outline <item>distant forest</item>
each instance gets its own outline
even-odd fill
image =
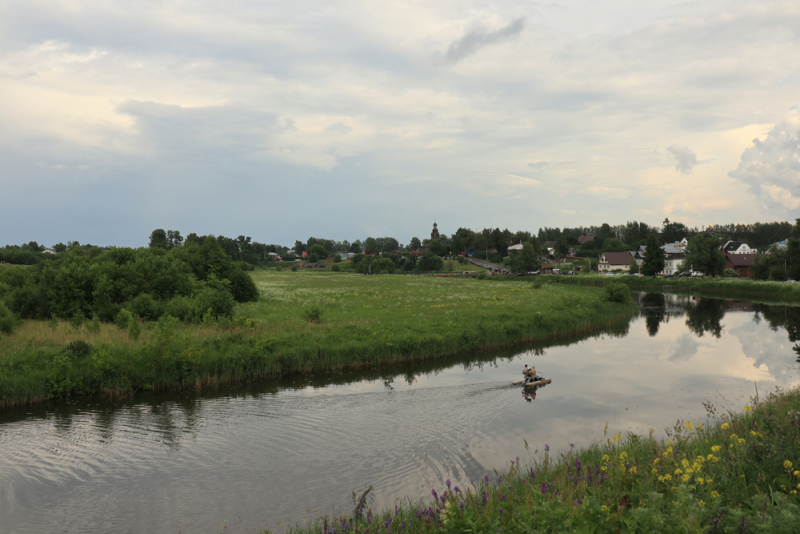
[[[595,256],[603,252],[620,252],[635,249],[646,241],[649,234],[655,232],[664,243],[692,237],[702,232],[714,235],[722,242],[729,240],[745,242],[753,249],[764,250],[771,244],[788,238],[794,225],[788,221],[766,223],[713,225],[701,229],[667,221],[660,226],[634,221],[612,226],[605,223],[598,226],[568,228],[548,227],[540,228],[536,234],[529,231],[512,232],[507,229],[486,228],[478,232],[461,226],[453,234],[440,233],[438,241],[413,237],[403,246],[396,237],[370,237],[352,242],[310,237],[306,241],[296,240],[293,246],[261,243],[243,235],[234,238],[215,236],[219,246],[233,261],[252,266],[267,263],[276,259],[290,260],[313,248],[319,254],[323,249],[329,254],[340,252],[375,254],[393,252],[406,252],[426,248],[438,256],[469,253],[479,258],[500,262],[509,245],[530,242],[539,252],[543,247],[554,248],[560,254],[566,253],[572,246],[582,256]],[[95,256],[106,248],[71,241],[66,244],[58,243],[48,250],[34,241],[21,245],[7,245],[0,250],[0,262],[31,265],[56,259],[61,252],[70,251]],[[147,247],[168,250],[192,244],[201,246],[206,237],[191,233],[184,238],[179,231],[158,229],[151,233]],[[595,236],[591,241],[579,240],[583,236]]]

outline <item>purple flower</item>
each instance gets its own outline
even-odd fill
[[[434,497],[434,498],[438,499],[438,495],[435,489],[433,489],[432,488],[431,493]]]
[[[542,483],[541,490],[542,494],[547,494],[548,492],[548,486],[546,483]]]
[[[549,452],[550,448],[548,444],[545,444],[545,451],[548,452]]]
[[[569,482],[573,482],[574,481],[574,477],[573,476],[569,476],[568,478]]]
[[[578,473],[581,471],[582,466],[580,461],[579,458],[577,458],[575,464],[575,468]]]
[[[532,469],[531,467],[530,472],[531,479],[535,478],[535,473],[533,467]]]
[[[499,495],[500,500],[505,502],[506,500],[505,496],[502,494]]]
[[[489,483],[489,479],[487,475],[484,475],[483,480],[484,478],[484,482],[488,484]]]
[[[487,495],[484,491],[482,494],[482,499],[483,503],[486,503],[487,499]]]
[[[504,511],[502,507],[500,507],[499,510],[499,515],[502,515]]]
[[[454,491],[457,494],[459,494],[461,491],[458,486],[455,486]]]
[[[463,503],[459,503],[459,507],[462,509],[464,509],[464,503],[462,502]]]
[[[448,478],[445,483],[448,488],[452,487],[451,486],[451,482]]]
[[[571,448],[574,448],[575,445],[571,443],[569,444]]]
[[[442,503],[446,502],[447,496],[446,491],[440,498],[440,499],[442,502]]]
[[[404,529],[405,527],[405,521],[402,521],[400,528],[400,529]]]
[[[574,502],[574,503],[576,506],[580,506],[582,503],[583,502],[579,499],[576,499]]]
[[[385,528],[388,528],[392,520],[391,516],[388,516],[384,522]]]

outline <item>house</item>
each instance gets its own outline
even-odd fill
[[[567,250],[566,256],[573,256],[573,257],[577,255],[577,250],[573,247],[569,246]]]
[[[730,254],[755,254],[757,251],[750,248],[746,243],[735,241],[728,241],[722,248],[723,253]]]
[[[42,253],[49,254],[56,254],[56,251],[52,248],[45,248],[42,252]]]
[[[552,274],[553,274],[554,265],[551,263],[544,263],[540,265],[539,273],[543,275]]]
[[[620,270],[629,271],[632,257],[631,252],[605,252],[600,255],[598,265],[598,271],[603,271]]]
[[[677,252],[675,253],[669,253],[665,255],[665,265],[663,270],[658,274],[667,275],[674,275],[679,274],[681,265],[686,258],[686,254],[683,252]]]
[[[521,251],[523,248],[522,242],[518,244],[509,246],[507,250],[508,250],[510,254],[511,251]]]
[[[588,242],[594,241],[596,236],[592,235],[583,235],[585,236],[580,236],[578,239],[579,244],[582,245]]]
[[[729,268],[735,270],[740,277],[753,277],[755,265],[763,259],[763,255],[757,254],[733,254],[725,252],[726,262],[725,268]]]
[[[767,249],[767,254],[774,252],[772,251],[777,251],[786,250],[788,246],[788,239],[787,239],[771,244]]]

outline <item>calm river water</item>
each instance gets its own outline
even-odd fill
[[[76,403],[0,413],[0,531],[12,533],[114,533],[280,531],[323,514],[350,510],[351,492],[374,485],[374,507],[390,506],[397,498],[425,496],[448,478],[463,485],[520,456],[526,458],[525,439],[532,453],[548,444],[553,452],[601,438],[607,421],[609,433],[662,431],[678,419],[705,420],[704,400],[724,409],[740,409],[754,393],[800,384],[800,364],[792,347],[800,336],[800,308],[671,295],[637,294],[642,312],[628,324],[599,335],[558,344],[333,377],[264,382],[197,396],[141,396],[115,403]],[[527,362],[552,381],[528,401],[512,383]]]

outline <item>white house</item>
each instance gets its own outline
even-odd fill
[[[732,254],[753,254],[757,252],[757,250],[751,249],[746,243],[735,241],[728,241],[722,248],[723,253]]]

